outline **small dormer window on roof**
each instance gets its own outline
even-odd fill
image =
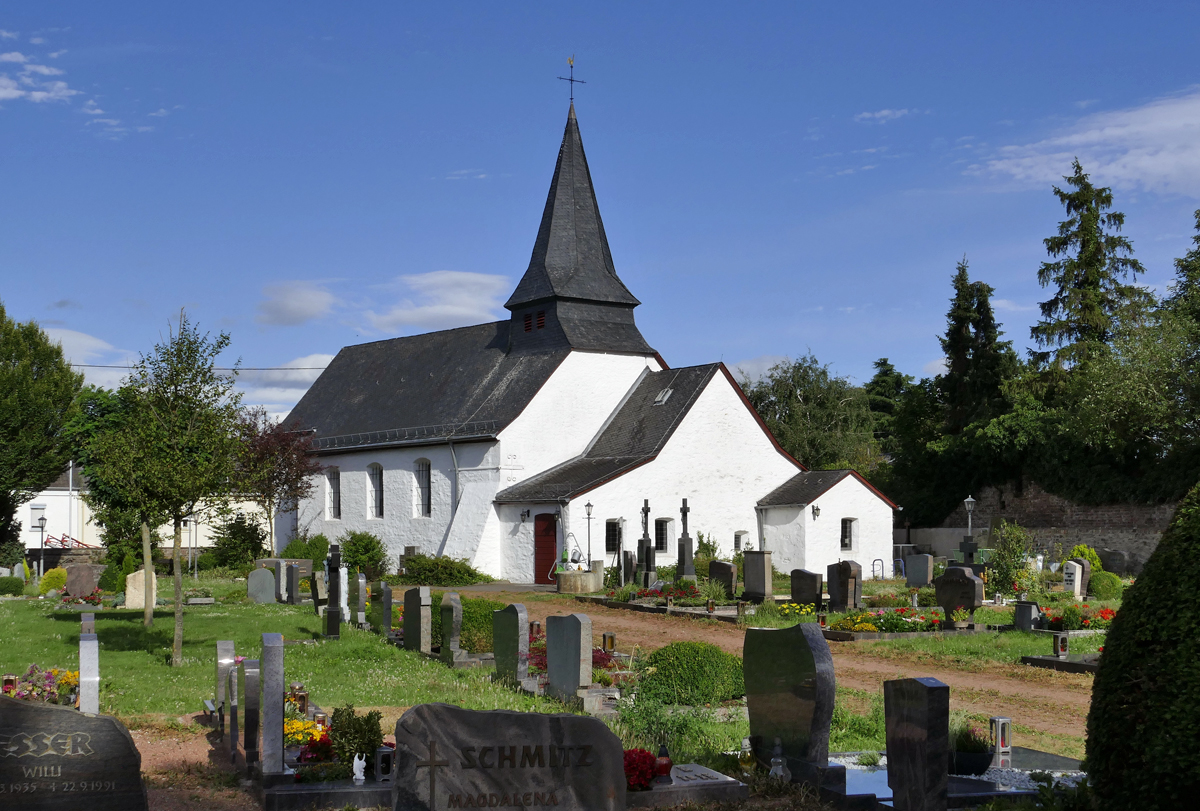
[[[538,330],[545,329],[546,317],[545,311],[537,311],[537,318],[536,322]]]
[[[667,402],[671,395],[673,390],[669,387],[664,389],[658,394],[653,403],[653,405],[658,406],[663,405]]]
[[[524,314],[524,332],[531,332],[533,329],[533,314]]]

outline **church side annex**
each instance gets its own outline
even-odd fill
[[[643,499],[650,502],[649,532],[662,556],[673,558],[681,498],[689,498],[691,527],[713,537],[726,555],[762,533],[758,502],[806,469],[777,445],[722,363],[673,370],[646,342],[633,319],[639,301],[616,275],[572,104],[529,266],[506,305],[509,320],[344,347],[292,411],[291,420],[314,432],[316,450],[327,467],[312,498],[297,505],[295,525],[333,539],[350,529],[379,535],[393,557],[412,545],[425,554],[465,558],[484,573],[514,582],[554,582],[550,572],[565,547],[588,553],[588,525],[583,504],[592,502],[591,558],[611,563],[618,548],[633,549],[640,534]],[[872,509],[886,511],[869,523],[886,525],[890,545],[890,506],[871,498]]]

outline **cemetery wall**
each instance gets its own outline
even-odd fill
[[[735,532],[746,531],[757,537],[755,502],[797,473],[797,467],[777,450],[725,375],[719,373],[709,382],[656,459],[576,498],[565,512],[565,526],[585,547],[587,534],[584,502],[593,502],[593,558],[598,540],[601,545],[606,520],[625,520],[624,548],[632,551],[641,532],[642,499],[650,499],[651,517],[671,517],[674,535],[679,536],[679,510],[682,498],[689,499],[689,533],[694,539],[698,530],[715,539],[723,556],[731,555]],[[673,564],[677,553],[673,547],[658,556]]]
[[[892,508],[855,478],[847,477],[812,502],[820,507],[820,516],[814,519],[810,507],[788,507],[768,508],[763,511],[761,533],[763,548],[773,551],[773,565],[783,573],[802,568],[814,572],[824,572],[829,565],[845,560],[853,560],[861,564],[865,577],[870,575],[872,561],[883,560],[885,574],[891,575],[892,567]],[[844,518],[855,519],[851,550],[841,549],[841,525]]]

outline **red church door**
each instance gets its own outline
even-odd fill
[[[540,514],[535,516],[534,526],[535,546],[535,583],[552,583],[556,582],[552,573],[557,561],[557,547],[556,514]]]

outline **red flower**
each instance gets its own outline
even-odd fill
[[[647,750],[637,748],[624,751],[624,769],[626,776],[629,790],[644,790],[648,789],[654,776],[655,756]]]

